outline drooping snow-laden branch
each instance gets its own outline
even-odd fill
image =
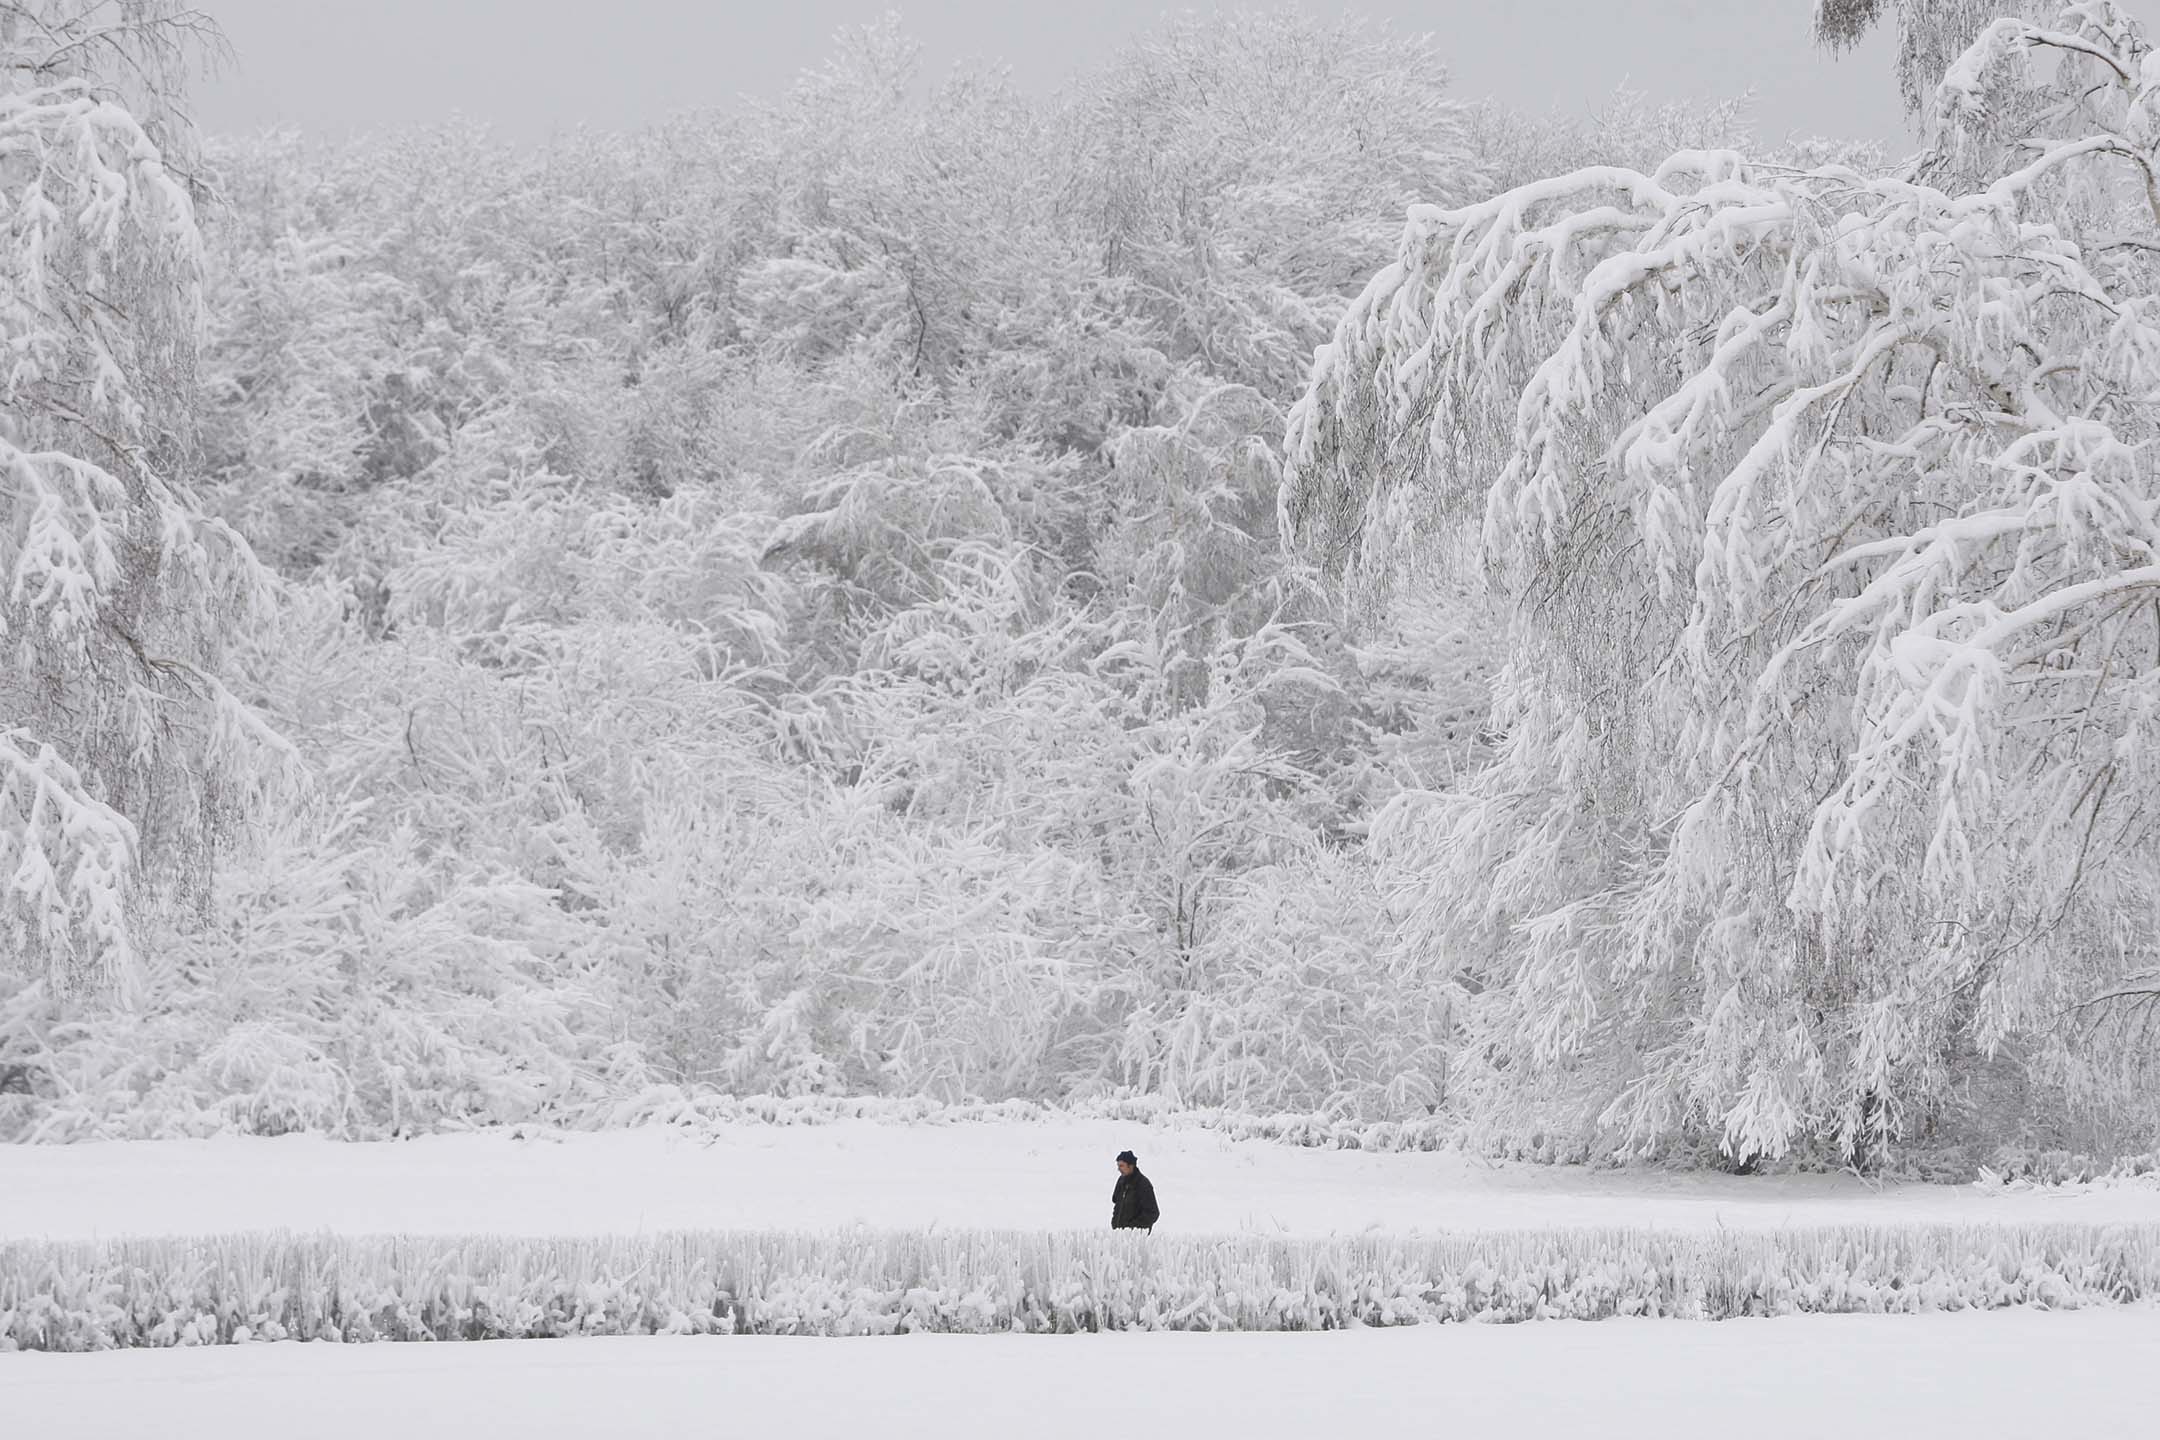
[[[1650,1144],[1701,1128],[1744,1157],[1822,1136],[1857,1151],[1938,1112],[1961,1069],[2007,1045],[2038,1047],[2061,993],[2145,958],[2152,940],[2117,917],[2151,902],[2160,706],[2159,323],[2150,237],[2158,69],[2137,27],[2099,2],[2072,6],[2052,25],[1997,23],[1948,71],[1935,150],[1897,177],[1755,164],[1732,152],[1681,153],[1653,171],[1583,170],[1455,210],[1413,210],[1397,262],[1375,278],[1321,352],[1289,428],[1283,528],[1351,581],[1378,589],[1430,528],[1478,525],[1491,578],[1516,604],[1512,663],[1495,698],[1508,732],[1497,764],[1462,790],[1392,817],[1416,941],[1473,974],[1482,996],[1465,1041],[1484,1048],[1490,1104],[1549,1120],[1554,1103],[1627,1142]]]
[[[124,899],[136,842],[136,828],[125,817],[87,794],[80,774],[52,749],[19,729],[0,731],[0,878],[8,904],[0,909],[0,933],[15,950],[65,954],[79,948],[102,948],[123,962],[133,958],[133,944]]]
[[[191,459],[201,246],[188,193],[140,118],[114,97],[151,84],[197,17],[156,0],[118,8],[57,3],[7,7],[0,33],[0,319],[0,648],[0,725],[7,728],[0,773],[0,965],[64,979],[124,970],[139,950],[130,927],[146,904],[202,892],[215,854],[289,774],[290,751],[217,677],[226,637],[268,607],[270,581],[239,534],[201,512],[179,479]]]

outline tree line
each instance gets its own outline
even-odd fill
[[[0,627],[19,660],[0,682],[0,1071],[0,1128],[36,1138],[296,1129],[364,1136],[539,1116],[592,1123],[695,1090],[1057,1099],[1143,1091],[1186,1104],[1374,1119],[1452,1115],[1485,1144],[1531,1154],[1872,1155],[1946,1134],[2123,1134],[2136,1118],[2146,848],[2137,755],[2154,612],[2136,562],[2149,518],[2145,40],[2110,5],[1988,25],[1953,5],[1900,10],[1927,145],[1900,165],[1865,147],[1753,144],[1740,107],[1658,107],[1624,93],[1581,121],[1456,99],[1434,42],[1285,12],[1180,21],[1048,97],[976,68],[926,79],[896,24],[843,33],[827,63],[773,100],[519,151],[461,124],[352,141],[189,136],[182,74],[203,22],[164,0],[6,4],[11,399]],[[1880,18],[1864,6],[1823,8],[1826,41]]]

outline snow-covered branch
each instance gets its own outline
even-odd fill
[[[1703,1127],[1743,1158],[1820,1136],[1861,1151],[1930,1112],[1962,1062],[2015,1035],[2043,1044],[2061,998],[2135,958],[2108,936],[2116,906],[2150,904],[2160,687],[2160,466],[2160,319],[2151,254],[2121,237],[2155,238],[2152,52],[2111,4],[2072,5],[2053,25],[1997,22],[1947,71],[1934,150],[1906,176],[1768,166],[1728,153],[1681,153],[1655,171],[1586,170],[1458,209],[1414,212],[1397,262],[1375,278],[1318,357],[1289,427],[1285,526],[1354,581],[1384,581],[1419,535],[1390,520],[1411,500],[1443,527],[1482,517],[1484,564],[1516,602],[1515,653],[1497,707],[1510,729],[1496,766],[1387,831],[1428,914],[1407,932],[1467,959],[1483,992],[1470,1014],[1493,1115],[1566,1109],[1624,1142],[1650,1144]],[[2035,49],[2057,57],[2051,74],[2022,66]]]

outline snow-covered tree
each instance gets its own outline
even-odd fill
[[[1104,269],[1133,287],[1129,303],[1152,322],[1167,353],[1275,397],[1292,391],[1305,358],[1367,273],[1385,258],[1399,215],[1412,199],[1448,199],[1477,193],[1481,158],[1468,142],[1469,108],[1455,101],[1437,37],[1394,33],[1347,15],[1328,21],[1282,9],[1179,17],[1135,46],[1082,90],[1078,198],[1087,208]]]
[[[125,965],[134,955],[138,904],[204,894],[212,863],[278,771],[255,753],[278,743],[216,674],[226,637],[266,600],[265,578],[239,535],[201,514],[181,481],[191,462],[200,251],[188,181],[164,151],[184,134],[169,105],[201,18],[164,0],[0,4],[0,332],[10,358],[0,395],[0,850],[0,965],[71,978]]]
[[[294,582],[223,670],[290,737],[318,782],[209,893],[208,916],[151,929],[140,1004],[0,982],[0,1074],[23,1066],[36,1093],[0,1097],[0,1132],[49,1136],[309,1127],[353,1135],[536,1116],[593,1120],[681,1087],[1056,1097],[1141,1086],[1199,1103],[1420,1118],[1444,1096],[1455,978],[1378,945],[1399,913],[1371,866],[1363,828],[1376,798],[1477,765],[1489,751],[1490,600],[1426,554],[1363,634],[1279,543],[1280,401],[1392,240],[1403,206],[1607,158],[1629,162],[1731,133],[1729,111],[1665,111],[1623,98],[1582,126],[1455,104],[1435,46],[1281,12],[1175,24],[1054,97],[1030,96],[981,66],[923,79],[893,24],[843,35],[835,59],[771,103],[679,116],[638,135],[580,134],[525,154],[464,123],[326,144],[279,136],[212,147],[198,476],[212,506]]]
[[[2160,406],[2160,209],[2151,180],[2160,133],[2160,68],[2137,25],[2105,1],[2070,6],[2049,24],[1997,19],[1952,63],[1935,93],[1936,141],[1907,174],[1765,165],[1725,151],[1682,152],[1650,172],[1602,166],[1529,184],[1469,207],[1413,211],[1397,262],[1378,274],[1322,353],[1291,427],[1285,527],[1338,572],[1378,580],[1425,537],[1481,524],[1484,565],[1513,605],[1509,661],[1496,688],[1497,761],[1460,788],[1398,805],[1387,830],[1409,917],[1401,939],[1459,978],[1467,1102],[1497,1133],[1641,1147],[1707,1134],[1740,1161],[1820,1140],[1862,1156],[1930,1124],[1981,1057],[2008,1054],[2037,1076],[2071,1080],[2092,1064],[2056,1022],[2092,987],[2152,963],[2160,725]]]
[[[2047,0],[2033,0],[2022,6],[2015,0],[1814,0],[1814,33],[1819,44],[1834,52],[1852,47],[1888,17],[1896,33],[1895,72],[1907,114],[1924,119],[1937,80],[1991,20],[2006,14],[2048,12]]]

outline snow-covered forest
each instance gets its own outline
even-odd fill
[[[2155,1145],[2160,952],[2160,51],[2108,0],[1818,0],[1820,44],[1893,27],[1914,152],[1750,135],[1745,106],[1673,106],[1621,91],[1585,110],[1457,97],[1442,42],[1286,11],[1177,20],[1047,95],[981,67],[925,75],[900,22],[842,33],[825,65],[764,102],[518,148],[464,124],[326,139],[198,134],[186,120],[186,80],[220,40],[176,0],[0,0],[0,384],[0,1140],[307,1133],[357,1140],[514,1122],[613,1127],[727,1095],[1130,1104],[1401,1127],[1532,1158],[1860,1164],[2019,1149],[2126,1155]]]

